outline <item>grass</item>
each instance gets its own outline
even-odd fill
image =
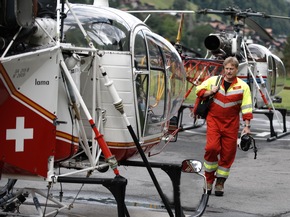
[[[193,104],[195,101],[196,97],[195,92],[196,88],[194,87],[189,95],[185,100],[185,103],[188,104]],[[191,86],[191,84],[187,82],[187,85],[186,90],[188,90]]]
[[[277,95],[280,96],[282,99],[282,103],[274,103],[274,107],[277,108],[284,108],[290,111],[290,78],[287,78],[285,82],[285,86],[284,89]],[[187,98],[186,97],[185,104],[192,104],[194,103],[196,98],[195,93],[195,86]],[[186,89],[187,91],[190,87],[190,86],[188,82],[188,87]]]
[[[287,108],[285,109],[290,110],[290,87],[289,89],[290,85],[290,78],[287,78],[285,83],[285,87],[284,88],[278,95],[279,96],[282,98],[282,103],[274,103],[275,108]]]

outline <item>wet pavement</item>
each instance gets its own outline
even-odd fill
[[[258,152],[257,159],[254,159],[254,154],[252,150],[245,152],[238,150],[236,159],[231,169],[231,174],[225,185],[225,195],[222,197],[210,196],[207,208],[203,216],[210,217],[290,217],[289,194],[290,196],[290,172],[288,168],[290,167],[290,135],[285,136],[270,142],[266,141],[269,136],[269,125],[268,120],[261,115],[252,122],[252,132],[258,147]],[[59,192],[63,191],[62,203],[71,208],[62,210],[58,213],[54,213],[50,216],[65,216],[69,217],[82,216],[98,216],[107,217],[118,216],[117,211],[117,207],[114,199],[108,190],[102,186],[73,184],[55,184],[49,193],[59,200]],[[120,172],[128,181],[126,189],[126,203],[130,216],[137,217],[149,216],[153,217],[169,216],[146,169],[137,167],[119,166]],[[179,134],[177,142],[170,143],[161,154],[149,158],[150,162],[164,162],[179,163],[184,159],[193,158],[199,160],[203,160],[203,151],[205,143],[205,139],[206,125],[199,128],[185,131]],[[181,181],[181,203],[184,208],[186,216],[190,216],[196,208],[202,193],[203,182],[200,176],[190,174],[182,174]],[[172,186],[170,180],[165,172],[158,169],[153,169],[162,189],[169,200],[172,201]],[[46,196],[47,190],[45,183],[27,181],[18,182],[16,187],[36,187],[42,189]],[[20,206],[20,212],[24,215],[26,213],[33,214],[37,214],[35,207],[32,204],[32,199],[28,199],[25,205]],[[99,173],[92,175],[95,177],[113,177],[113,171],[109,171],[106,173]],[[40,199],[40,203],[44,205],[46,203],[45,199]],[[2,178],[0,185],[3,186],[6,182]],[[47,208],[44,213],[49,213],[51,208]],[[275,129],[280,128],[274,121]],[[287,127],[290,127],[288,120]]]

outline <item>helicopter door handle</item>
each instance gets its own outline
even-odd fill
[[[137,76],[142,74],[145,75],[145,74],[148,75],[149,73],[149,71],[148,71],[134,70],[135,75],[134,76],[134,80],[135,80]]]
[[[64,124],[68,124],[67,123],[66,121],[55,121],[56,125]]]
[[[133,71],[136,73],[134,74],[142,74],[143,72],[144,71],[137,70]]]
[[[134,70],[135,75],[142,74],[149,74],[149,71],[147,70],[141,71],[143,70]]]

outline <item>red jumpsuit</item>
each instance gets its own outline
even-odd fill
[[[240,113],[241,111],[243,120],[250,120],[253,118],[252,111],[252,104],[251,93],[248,85],[243,80],[236,78],[231,84],[227,91],[225,91],[223,79],[219,91],[215,94],[213,102],[210,107],[208,115],[206,119],[207,123],[207,132],[206,136],[207,140],[206,142],[204,160],[205,174],[208,183],[213,183],[215,178],[218,177],[228,178],[231,166],[234,161],[236,153],[240,118]],[[196,91],[198,97],[202,97],[206,90],[211,90],[211,88],[216,82],[217,76],[213,76],[202,83],[201,85],[197,86]]]

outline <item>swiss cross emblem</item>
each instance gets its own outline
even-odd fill
[[[16,120],[16,128],[14,129],[7,129],[6,132],[6,140],[15,140],[15,152],[24,152],[24,140],[29,139],[33,139],[33,128],[25,128],[25,117],[17,117]]]

